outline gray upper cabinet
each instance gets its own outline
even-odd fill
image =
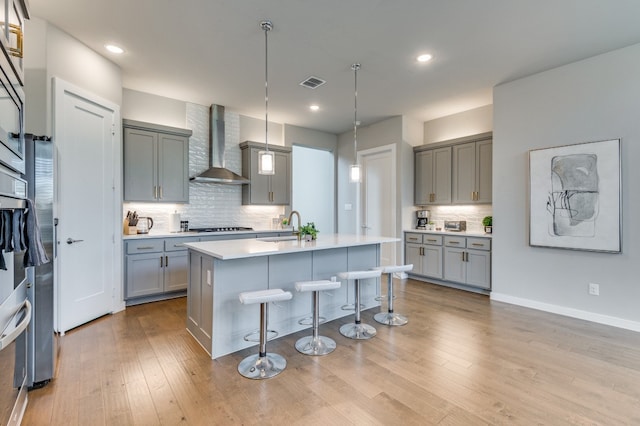
[[[247,185],[243,185],[242,192],[242,204],[247,205],[290,205],[291,183],[291,149],[287,147],[270,145],[269,150],[274,152],[275,160],[275,175],[260,175],[258,172],[258,152],[265,149],[265,144],[247,141],[240,144],[242,155],[242,175],[252,181]]]
[[[414,203],[418,205],[441,204],[447,204],[451,203],[451,147],[442,147],[444,148],[430,149],[415,152],[415,186]]]
[[[490,203],[492,200],[492,139],[486,139],[477,141],[453,146],[453,203],[462,203],[466,204],[481,203]]]
[[[192,132],[188,130],[124,119],[123,123],[124,135],[124,201],[152,202],[185,203],[189,202],[188,173],[188,142]]]

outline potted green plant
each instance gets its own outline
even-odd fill
[[[492,216],[487,216],[483,218],[482,223],[484,227],[485,233],[492,233]]]
[[[315,240],[317,237],[317,233],[319,232],[316,228],[314,223],[309,221],[306,225],[302,226],[299,228],[300,236],[305,238],[306,242],[307,241]]]

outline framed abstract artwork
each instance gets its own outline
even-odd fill
[[[619,139],[584,143],[529,151],[529,170],[530,216],[529,245],[535,246],[618,253],[621,249],[621,148]]]

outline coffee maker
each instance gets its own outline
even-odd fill
[[[429,221],[428,216],[429,218],[430,212],[427,210],[419,210],[417,211],[416,212],[417,220],[416,225],[416,229],[426,229]]]

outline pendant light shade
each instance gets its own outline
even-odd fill
[[[361,181],[361,172],[360,167],[357,160],[357,127],[358,123],[357,118],[357,75],[358,71],[361,67],[359,63],[354,63],[351,67],[354,72],[354,123],[353,121],[354,128],[353,132],[354,138],[354,163],[350,167],[350,182],[357,183]]]
[[[273,27],[272,21],[266,20],[259,23],[265,35],[265,150],[259,151],[258,154],[258,173],[264,175],[271,175],[275,174],[275,157],[273,152],[269,151],[268,142],[268,33]]]

